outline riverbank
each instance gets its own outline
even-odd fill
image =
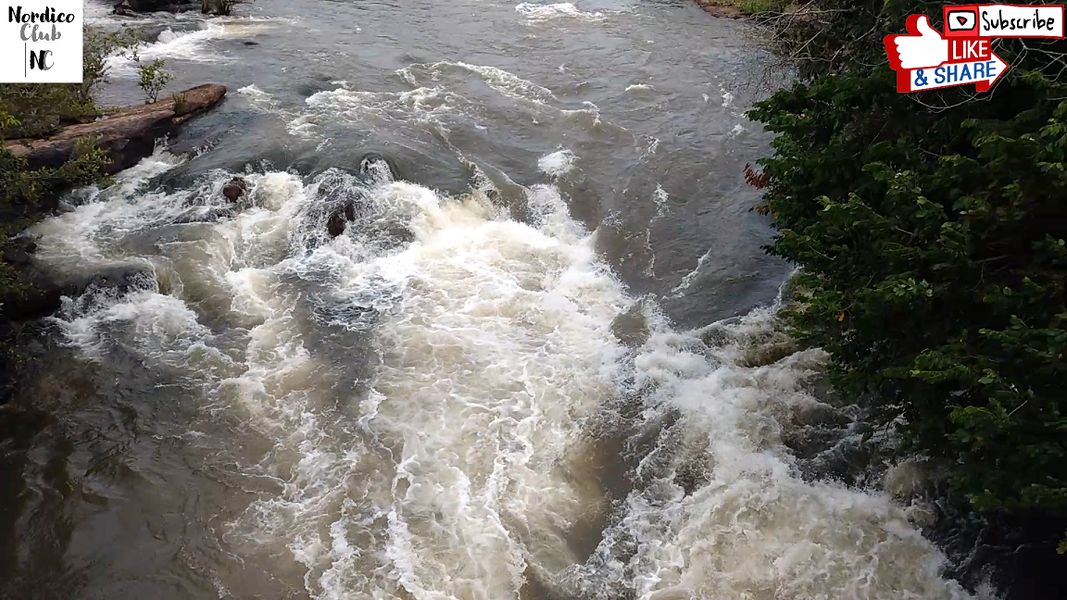
[[[796,282],[806,290],[803,307],[781,313],[798,342],[831,353],[836,394],[866,411],[865,425],[888,433],[885,444],[896,462],[920,461],[926,465],[927,502],[938,508],[939,522],[925,531],[941,544],[955,566],[952,576],[976,591],[991,584],[1003,600],[1038,600],[1067,597],[1067,456],[1062,415],[1067,412],[1064,321],[1067,308],[1067,229],[1059,199],[1067,188],[1062,132],[1067,82],[1063,72],[1049,70],[1064,44],[1037,51],[1009,39],[997,51],[1012,68],[987,94],[956,86],[928,93],[898,94],[882,40],[902,32],[908,15],[927,15],[936,30],[941,24],[941,5],[921,0],[893,3],[822,0],[810,5],[820,18],[783,20],[775,38],[797,74],[797,82],[756,103],[749,115],[777,136],[759,174],[750,178],[765,192],[760,212],[772,218],[779,235],[768,251],[802,268]]]
[[[218,84],[205,84],[154,102],[113,111],[88,123],[69,125],[44,138],[22,138],[4,142],[4,150],[25,161],[27,169],[59,168],[72,159],[78,146],[91,143],[104,152],[108,162],[102,171],[106,174],[113,174],[133,166],[143,158],[151,154],[158,139],[176,133],[179,125],[220,103],[226,94],[226,87]]]
[[[157,140],[175,133],[182,124],[219,104],[226,94],[225,86],[208,84],[180,92],[157,102],[111,110],[92,119],[94,108],[90,105],[73,112],[84,116],[56,129],[34,126],[34,122],[62,122],[65,118],[48,116],[48,109],[58,111],[71,103],[56,97],[50,99],[57,103],[31,115],[17,110],[2,121],[12,128],[46,132],[36,137],[24,137],[3,142],[0,148],[0,216],[4,220],[0,243],[0,405],[6,404],[25,375],[20,373],[26,362],[20,351],[27,325],[58,310],[63,296],[78,296],[90,283],[122,285],[122,274],[109,273],[58,281],[40,270],[33,257],[37,244],[33,237],[22,231],[57,210],[59,196],[70,188],[93,183],[130,167],[152,153]]]
[[[769,13],[785,12],[791,6],[795,4],[795,0],[695,0],[701,7],[712,16],[724,18],[739,19]]]

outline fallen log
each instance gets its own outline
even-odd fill
[[[76,145],[83,140],[94,140],[97,146],[106,152],[111,161],[104,171],[113,174],[133,166],[143,158],[152,154],[157,139],[175,132],[180,124],[221,102],[227,91],[224,85],[206,84],[153,103],[125,109],[94,122],[67,126],[47,138],[37,139],[18,139],[5,142],[3,147],[13,154],[26,159],[30,169],[46,167],[57,168],[70,159]]]

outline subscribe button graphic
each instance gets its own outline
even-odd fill
[[[1064,5],[1021,5],[992,4],[988,5],[944,6],[944,37],[1033,38],[1064,38]]]
[[[909,16],[905,24],[907,34],[885,36],[884,41],[891,68],[897,72],[897,92],[906,93],[973,84],[978,92],[988,92],[1010,66],[992,50],[995,39],[1035,38],[1064,39],[1064,5],[1018,5],[988,4],[944,6],[944,33],[934,30],[927,15],[915,14]]]

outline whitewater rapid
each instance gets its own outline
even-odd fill
[[[243,467],[278,482],[278,494],[260,496],[226,527],[225,540],[251,553],[257,547],[284,548],[306,568],[306,589],[314,598],[516,598],[530,577],[552,590],[582,598],[966,598],[958,585],[938,578],[944,560],[886,494],[800,479],[780,436],[792,413],[820,405],[803,384],[821,370],[825,359],[817,350],[793,354],[775,363],[748,367],[746,356],[774,330],[773,307],[699,331],[674,331],[649,299],[631,298],[594,250],[596,237],[571,219],[558,189],[550,182],[527,190],[532,222],[520,223],[487,197],[492,185],[477,173],[469,194],[451,199],[413,183],[393,180],[382,162],[362,176],[333,169],[309,180],[291,172],[247,173],[250,201],[230,216],[215,219],[211,210],[228,208],[219,190],[234,173],[214,172],[189,191],[153,191],[148,179],[182,162],[162,150],[72,211],[38,225],[41,258],[58,269],[92,270],[123,265],[145,273],[141,287],[124,294],[100,288],[67,305],[54,321],[87,360],[103,360],[116,349],[176,370],[200,392],[189,398],[205,411],[226,413],[268,444]],[[634,457],[633,489],[612,505],[594,472],[598,438],[610,434],[655,439]],[[326,205],[340,198],[358,202],[361,214],[344,235],[332,240],[325,234]],[[579,524],[600,519],[606,523],[602,540],[589,558],[577,556],[569,539]],[[136,255],[120,250],[145,234],[156,238],[156,253]],[[569,152],[542,158],[542,169],[555,174],[576,158]],[[345,355],[373,355],[368,371],[353,375],[343,363]],[[636,339],[615,329],[623,313],[637,316]],[[327,336],[340,335],[339,354],[316,351]],[[678,481],[682,471],[694,478],[687,491]]]

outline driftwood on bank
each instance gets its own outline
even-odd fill
[[[105,151],[111,160],[105,171],[112,174],[132,166],[153,152],[156,140],[176,131],[177,127],[194,116],[218,104],[226,94],[225,85],[205,84],[151,104],[129,108],[113,114],[104,119],[90,123],[67,126],[47,138],[13,140],[5,142],[5,148],[12,153],[25,158],[31,168],[58,167],[69,160],[79,140],[94,140],[97,146]]]

